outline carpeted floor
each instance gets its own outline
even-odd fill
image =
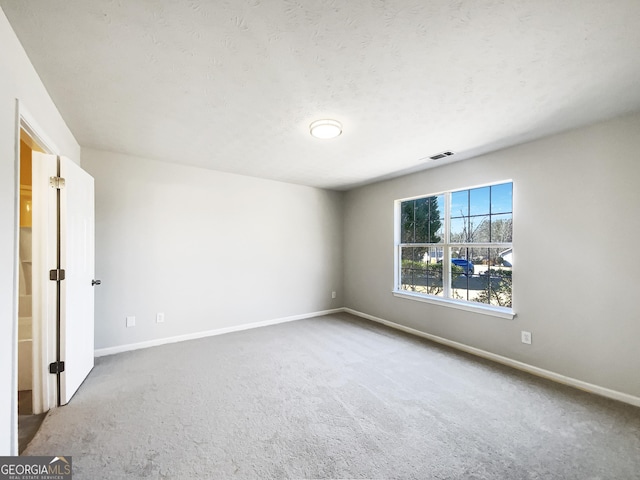
[[[33,401],[32,390],[24,390],[22,391],[18,391],[18,422],[19,448],[20,455],[24,451],[37,432],[44,419],[46,414],[33,414]]]
[[[282,478],[465,479],[640,479],[640,409],[534,377],[346,314],[338,314],[99,358],[96,366],[69,405],[51,411],[25,455],[72,455],[75,479],[168,478],[175,479]]]

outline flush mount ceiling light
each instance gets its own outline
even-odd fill
[[[342,127],[341,123],[335,120],[327,119],[323,119],[312,122],[309,127],[311,135],[317,138],[322,139],[329,139],[337,137],[342,133]]]

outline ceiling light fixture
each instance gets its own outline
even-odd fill
[[[342,134],[342,124],[335,120],[327,119],[323,119],[312,122],[309,127],[310,130],[310,134],[314,137],[321,139],[329,139],[337,137]]]

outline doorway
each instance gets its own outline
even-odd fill
[[[68,404],[94,365],[94,286],[101,282],[94,279],[95,218],[94,205],[94,179],[74,161],[57,154],[59,150],[43,137],[33,121],[23,115],[24,111],[19,108],[20,114],[16,188],[21,192],[17,213],[16,283],[15,288],[17,308],[15,318],[18,358],[14,371],[17,389],[12,433],[15,447],[20,454],[37,430],[46,412],[51,408]]]
[[[34,408],[34,379],[38,377],[35,372],[37,366],[36,359],[41,358],[38,344],[34,342],[33,301],[34,303],[32,270],[33,262],[33,203],[32,156],[34,151],[44,153],[44,149],[22,128],[20,128],[19,167],[19,186],[20,190],[19,213],[18,253],[19,257],[18,300],[18,431],[19,454],[24,450],[37,431],[44,419],[46,412],[37,412]]]

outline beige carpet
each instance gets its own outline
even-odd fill
[[[347,315],[339,314],[99,358],[92,373],[68,406],[52,411],[25,453],[29,455],[73,455],[74,479],[167,478],[175,479],[276,478],[478,479],[640,479],[640,409],[562,386]]]

